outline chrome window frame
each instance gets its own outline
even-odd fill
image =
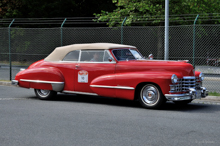
[[[104,49],[96,49],[98,50],[94,49],[89,50],[91,49],[87,49],[83,50],[77,50],[79,51],[79,56],[78,61],[64,61],[62,60],[58,62],[65,63],[94,63],[109,64],[115,64],[116,62],[112,55],[111,56],[110,50]],[[89,51],[93,51],[92,52],[96,51],[100,52],[98,51],[103,51],[105,55],[105,50],[112,59],[112,61],[110,62],[104,62],[104,60],[103,58],[103,62],[98,62],[84,61],[80,61],[82,54],[83,51],[87,51],[85,50]],[[104,55],[102,56],[104,57]]]
[[[78,60],[79,62],[80,52],[82,51],[78,50],[74,50],[74,51],[71,51],[66,54],[62,60],[64,62],[78,62],[76,61],[64,61],[65,57],[70,53],[76,51],[79,51]]]
[[[124,48],[120,49],[112,49],[111,51],[117,61],[129,61],[127,60],[118,60],[114,53],[112,52],[115,50],[125,50],[126,49],[131,50],[135,50],[141,55],[142,59],[136,59],[134,55],[132,54],[133,55],[135,59],[128,59],[131,60],[145,60],[143,56],[139,51],[138,49],[132,48]],[[131,51],[130,50],[130,52],[131,52]]]

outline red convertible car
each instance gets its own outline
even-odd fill
[[[24,70],[20,71],[12,82],[13,85],[17,85],[26,88],[32,88],[35,90],[35,94],[41,99],[52,99],[58,92],[79,94],[94,95],[132,100],[138,100],[143,107],[148,108],[157,108],[167,101],[172,101],[176,103],[183,104],[189,103],[194,99],[207,97],[208,93],[205,87],[202,87],[202,82],[204,78],[203,73],[195,71],[192,65],[184,61],[172,61],[160,60],[144,59],[140,52],[134,46],[108,43],[92,43],[88,44],[75,44],[56,48],[55,50],[44,59],[34,63]]]

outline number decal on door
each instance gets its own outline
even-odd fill
[[[81,83],[88,83],[88,72],[84,70],[82,70],[78,72],[78,82]]]

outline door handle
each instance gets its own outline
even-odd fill
[[[76,69],[80,67],[80,65],[75,65]]]

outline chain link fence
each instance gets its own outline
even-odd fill
[[[78,43],[89,43],[100,42],[121,43],[136,46],[143,55],[147,57],[149,54],[153,54],[155,59],[164,59],[164,26],[132,26],[128,27],[123,27],[123,30],[119,27],[114,28],[106,27],[75,28],[71,27],[55,28],[0,28],[0,80],[10,80],[9,69],[9,47],[11,51],[12,75],[12,80],[21,67],[26,67],[35,61],[43,59],[57,47],[62,45],[66,45]],[[208,88],[209,91],[220,93],[220,25],[198,25],[194,27],[193,25],[181,26],[170,26],[169,31],[169,60],[189,60],[189,62],[195,66],[195,70],[205,73],[206,77],[203,85]],[[195,40],[194,42],[193,36]]]

